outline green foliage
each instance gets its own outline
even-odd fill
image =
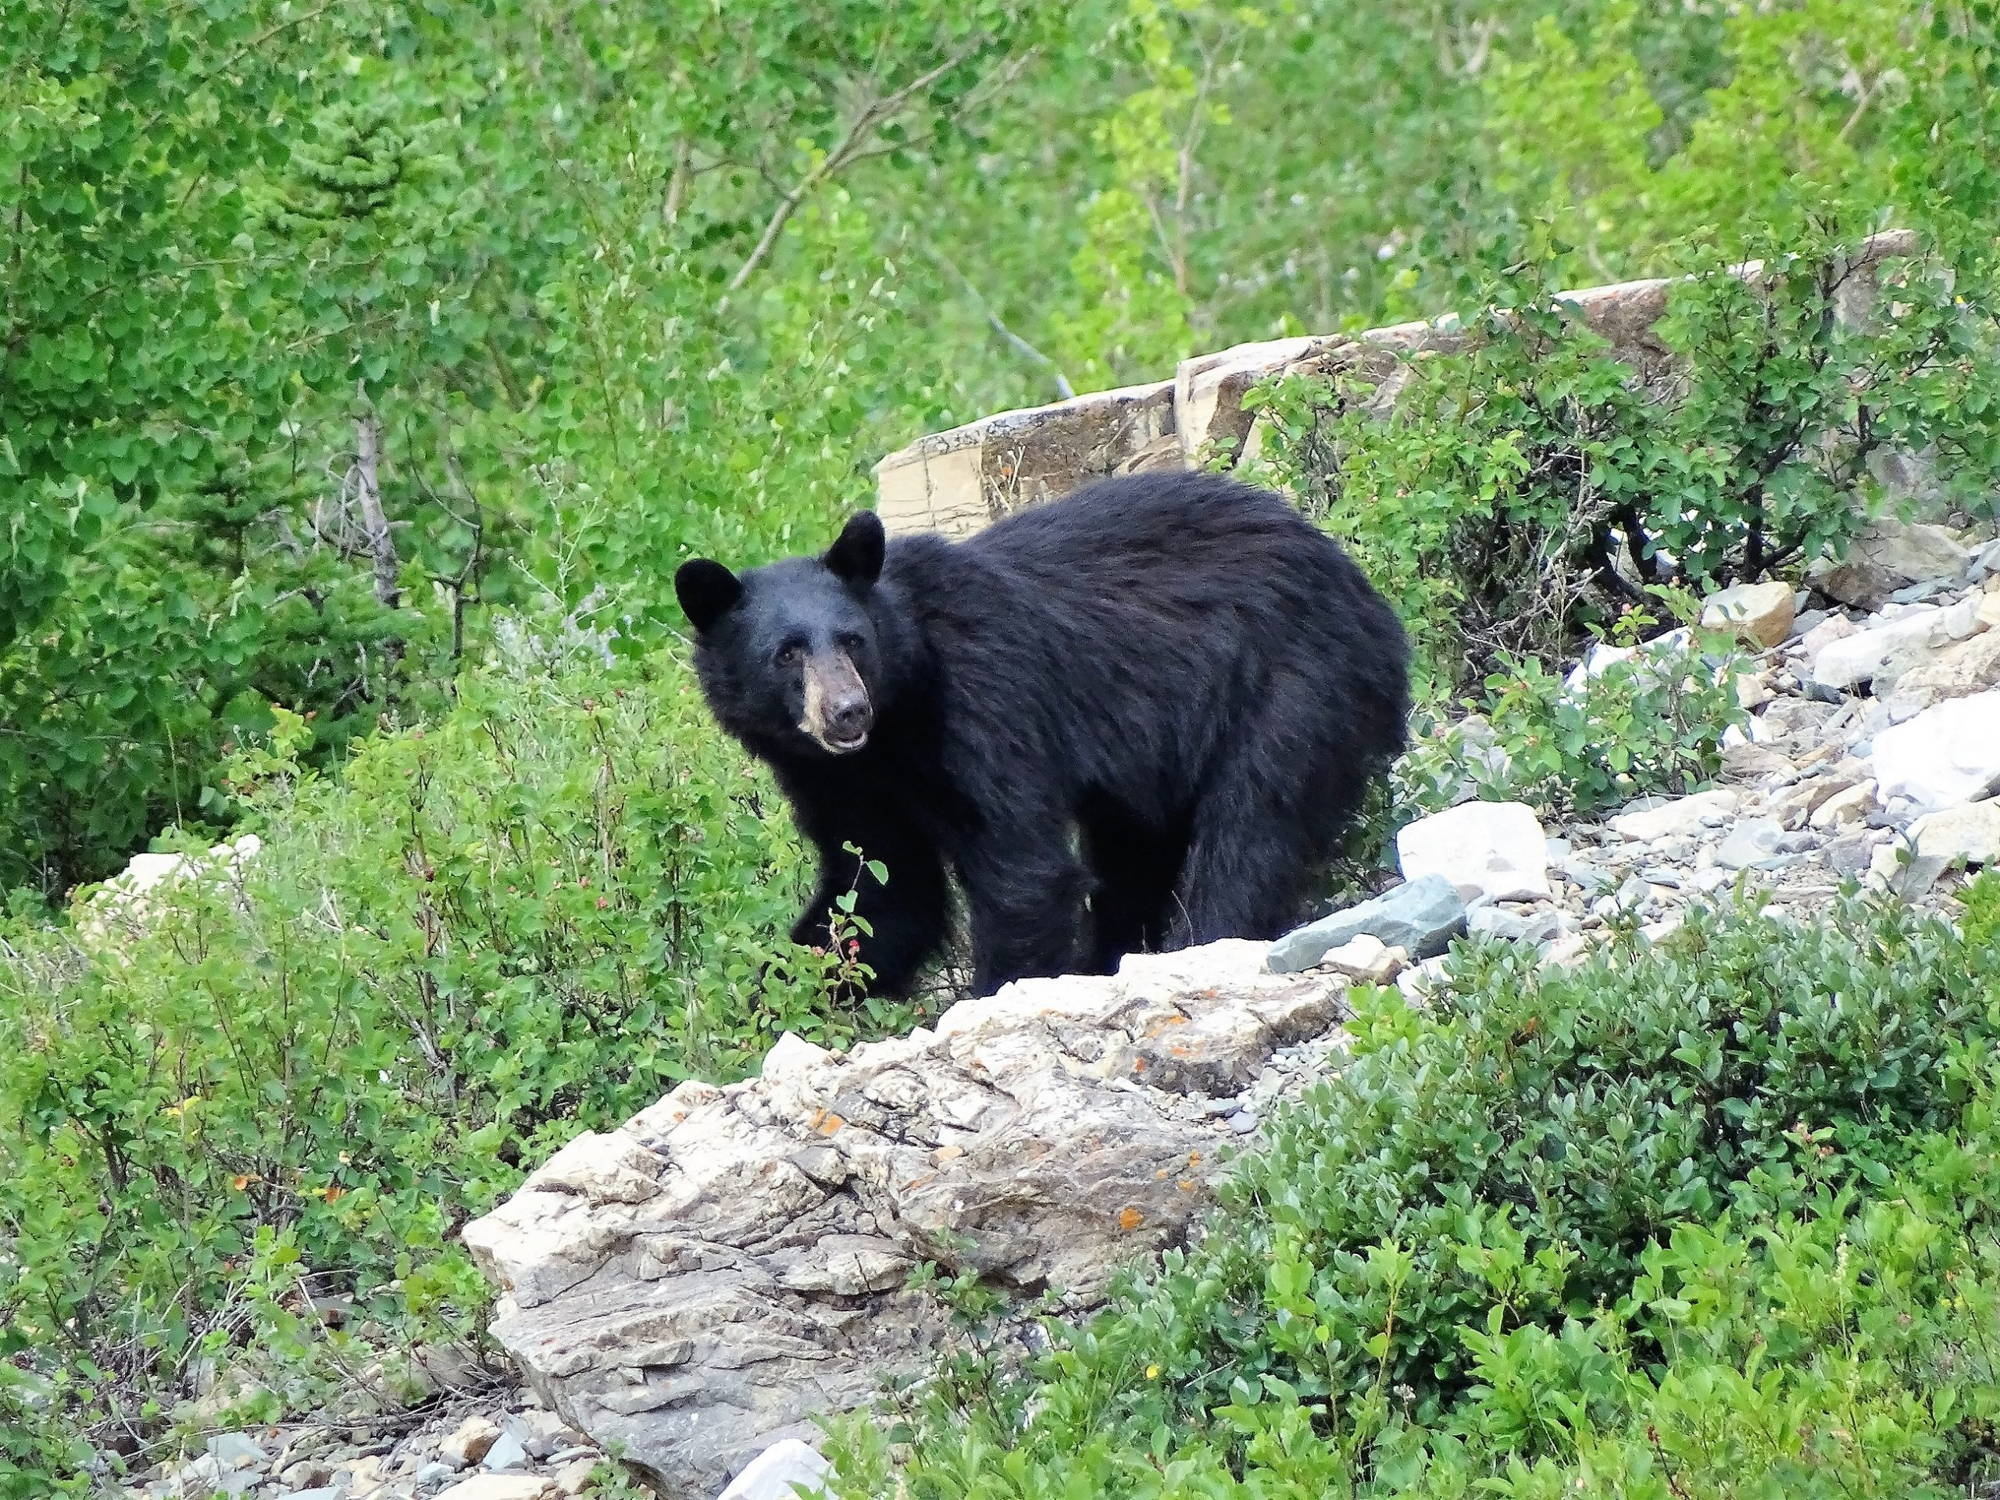
[[[484,635],[479,608],[557,590],[566,609],[614,586],[634,650],[661,644],[665,577],[693,544],[767,553],[835,518],[883,436],[930,402],[901,385],[907,367],[872,346],[894,271],[869,215],[844,205],[838,175],[970,148],[966,130],[1060,25],[1057,13],[1005,2],[907,12],[885,29],[878,6],[840,3],[727,17],[702,4],[664,16],[551,3],[318,7],[236,0],[130,21],[128,6],[85,1],[0,11],[10,65],[0,73],[0,218],[14,226],[0,520],[0,888],[30,884],[52,894],[108,870],[163,823],[224,814],[215,771],[228,743],[268,726],[270,703],[316,715],[315,763],[333,762],[355,732],[422,716]],[[770,276],[782,249],[796,274]]]
[[[1506,193],[1529,219],[1549,221],[1570,246],[1560,258],[1561,274],[1599,279],[1671,267],[1671,247],[1696,227],[1753,224],[1781,239],[1795,235],[1836,204],[1853,207],[1865,221],[1895,201],[1891,180],[1903,145],[1895,135],[1906,109],[1928,114],[1910,76],[1931,64],[1931,48],[1910,7],[1892,0],[1798,0],[1771,7],[1688,7],[1680,40],[1713,50],[1728,65],[1682,78],[1690,94],[1672,125],[1640,55],[1664,42],[1650,8],[1619,0],[1569,31],[1548,16],[1487,75],[1487,134]]]
[[[390,1315],[463,1327],[481,1312],[479,1280],[455,1273],[451,1235],[580,1128],[613,1124],[686,1077],[739,1077],[787,1027],[836,1041],[914,1021],[907,1006],[830,1014],[821,998],[838,962],[781,943],[797,894],[800,853],[769,813],[774,792],[712,731],[686,669],[659,657],[608,668],[581,658],[553,671],[483,670],[463,677],[457,707],[428,726],[372,738],[332,781],[297,766],[305,725],[283,716],[270,746],[235,757],[225,779],[264,845],[233,866],[184,839],[196,866],[144,895],[85,903],[73,928],[8,933],[0,984],[0,1354],[37,1379],[68,1378],[64,1398],[91,1414],[172,1405],[181,1372],[277,1322],[259,1313],[254,1288],[312,1273],[316,1290],[352,1290]]]
[[[389,1326],[468,1333],[481,1292],[445,1237],[543,1152],[688,1075],[733,1075],[784,1025],[839,1038],[907,1015],[827,1016],[824,956],[773,951],[797,860],[760,780],[715,738],[678,666],[668,576],[693,549],[747,561],[817,546],[870,490],[869,463],[922,431],[1088,386],[1159,378],[1189,352],[1492,304],[1467,355],[1413,364],[1399,422],[1349,423],[1351,390],[1273,393],[1274,453],[1407,610],[1438,691],[1484,683],[1492,744],[1429,743],[1405,765],[1405,805],[1461,786],[1583,808],[1704,774],[1728,708],[1722,689],[1622,666],[1565,695],[1546,669],[1592,630],[1624,641],[1663,588],[1782,568],[1847,532],[1874,448],[1928,446],[1972,487],[2000,470],[1991,403],[1996,17],[1990,0],[1595,5],[1566,0],[1027,3],[767,6],[208,0],[196,7],[0,0],[0,727],[0,888],[30,887],[23,912],[113,868],[152,836],[195,851],[239,820],[267,839],[256,860],[162,889],[131,939],[16,920],[0,967],[0,1493],[40,1494],[76,1465],[71,1415],[162,1421],[201,1364],[254,1340],[291,1369],[275,1402],[320,1403],[326,1338],[295,1310],[298,1279],[351,1288]],[[1550,295],[1561,284],[1672,270],[1697,273],[1665,325],[1696,377],[1662,399],[1575,330]],[[1897,265],[1874,322],[1829,322],[1831,248],[1885,222],[1914,224],[1938,253]],[[1525,1445],[1550,1432],[1506,1360],[1602,1372],[1574,1333],[1538,1322],[1477,1353]],[[1236,1397],[1227,1449],[1339,1465],[1269,1392]],[[1935,1349],[1933,1303],[1883,1291],[1908,1340],[1866,1346],[1893,1363]],[[1721,1383],[1672,1398],[1733,1442],[1759,1432]],[[1774,284],[1753,295],[1716,268],[1753,246],[1773,250]],[[1843,1325],[1820,1375],[1866,1381],[1863,1334]],[[593,657],[583,664],[506,624],[527,610]],[[1601,1461],[1662,1462],[1607,1427]]]
[[[1620,619],[1616,638],[1624,642],[1575,684],[1530,659],[1508,659],[1484,681],[1479,712],[1440,721],[1420,732],[1394,771],[1399,802],[1417,813],[1436,812],[1467,792],[1487,800],[1526,802],[1544,811],[1593,815],[1647,793],[1686,794],[1719,769],[1722,735],[1744,717],[1735,690],[1735,657],[1724,645],[1672,634],[1635,647],[1631,639],[1654,623],[1648,613],[1636,609]]]
[[[776,8],[506,0],[476,7],[227,0],[145,13],[105,0],[9,4],[0,17],[0,221],[10,225],[0,486],[0,885],[60,892],[108,871],[164,824],[226,818],[216,767],[279,706],[314,715],[313,764],[334,764],[354,735],[436,712],[459,666],[487,646],[486,607],[611,600],[630,650],[654,649],[674,623],[662,581],[690,548],[759,557],[816,539],[869,490],[867,464],[920,431],[1070,389],[1162,377],[1179,356],[1241,340],[1378,323],[1466,302],[1485,273],[1533,257],[1540,222],[1575,248],[1547,252],[1549,284],[1672,269],[1671,244],[1703,227],[1765,231],[1786,250],[1812,210],[1845,204],[1849,228],[1892,217],[1929,233],[1976,296],[1991,251],[1993,14],[1987,3],[1815,0],[1757,7],[1504,0],[1037,5],[1021,0],[882,8],[843,0]],[[1589,428],[1616,400],[1581,356],[1554,402]],[[1469,417],[1484,446],[1463,456],[1466,482],[1510,483],[1504,428]]]
[[[962,1360],[907,1407],[905,1494],[928,1497],[1423,1495],[1945,1494],[1994,1464],[1988,1441],[2000,1398],[1990,1187],[1999,1150],[1992,935],[2000,881],[1973,889],[1964,930],[1890,906],[1848,903],[1825,924],[1801,929],[1734,911],[1698,919],[1660,947],[1628,946],[1570,972],[1543,971],[1511,948],[1461,947],[1445,994],[1419,1013],[1391,990],[1357,994],[1351,1057],[1272,1126],[1266,1150],[1239,1163],[1205,1239],[1124,1285],[1109,1309],[1018,1376]],[[842,1434],[846,1494],[879,1480],[886,1457],[874,1432],[855,1426]]]
[[[1385,375],[1285,376],[1250,394],[1271,426],[1261,462],[1327,520],[1419,631],[1432,681],[1447,691],[1520,656],[1552,661],[1662,584],[1697,591],[1767,574],[1839,548],[1867,519],[1866,501],[1880,493],[1868,464],[1883,450],[1937,451],[1942,480],[1971,502],[2000,480],[2000,432],[1992,392],[2000,387],[2000,306],[1954,291],[1948,271],[1924,254],[1863,268],[1824,231],[1808,245],[1770,256],[1754,282],[1713,262],[1677,285],[1658,333],[1674,357],[1642,372],[1620,361],[1547,283],[1545,261],[1501,281],[1465,321],[1463,348],[1418,350]],[[1842,300],[1880,281],[1873,308],[1855,315]],[[1391,381],[1401,388],[1387,420],[1368,404]]]
[[[1386,787],[1375,789],[1346,836],[1324,895],[1339,906],[1375,895],[1383,872],[1394,866],[1394,838],[1403,825],[1470,799],[1525,802],[1546,815],[1596,815],[1645,794],[1693,792],[1719,769],[1725,732],[1746,718],[1735,689],[1740,659],[1732,643],[1689,626],[1695,612],[1689,596],[1661,588],[1656,595],[1682,622],[1682,630],[1644,640],[1659,621],[1644,607],[1628,610],[1586,661],[1565,675],[1551,672],[1536,659],[1506,657],[1475,691],[1454,705],[1436,698],[1413,713],[1410,748],[1393,765]]]

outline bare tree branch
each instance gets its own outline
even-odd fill
[[[662,221],[671,227],[678,220],[691,177],[692,145],[684,135],[676,145],[674,167],[669,180],[662,208]]]
[[[784,226],[817,187],[850,164],[877,128],[902,111],[914,98],[987,45],[983,36],[956,52],[934,68],[891,93],[871,101],[859,112],[835,147],[784,195],[768,220],[753,250],[731,279],[727,289],[732,293],[741,290],[768,256]]]
[[[1056,362],[1008,327],[999,317],[980,291],[957,265],[944,252],[933,250],[933,257],[960,282],[994,331],[1024,356],[1048,369],[1061,399],[1071,399],[1075,394],[1074,389]]]

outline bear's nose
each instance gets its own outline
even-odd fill
[[[833,708],[829,718],[829,726],[839,738],[844,740],[857,738],[868,731],[872,724],[872,708],[864,694],[841,699]]]

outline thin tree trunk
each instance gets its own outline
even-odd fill
[[[357,435],[356,492],[368,546],[374,562],[374,593],[379,602],[389,608],[399,608],[398,564],[392,532],[381,503],[379,483],[380,430],[372,411],[356,419]]]

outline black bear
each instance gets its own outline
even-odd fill
[[[859,948],[876,994],[903,994],[948,933],[950,873],[963,886],[979,995],[1020,977],[1114,970],[1122,954],[1237,937],[1274,938],[1296,917],[1306,882],[1377,775],[1405,744],[1408,646],[1397,618],[1341,549],[1278,496],[1209,474],[1153,473],[1097,481],[1060,500],[1011,515],[962,543],[922,534],[888,542],[874,513],[856,513],[824,556],[787,558],[739,575],[706,558],[679,568],[675,593],[696,634],[694,661],[708,703],[721,726],[769,766],[821,859],[820,883],[791,937],[825,945],[833,901],[849,889],[872,931]],[[887,885],[870,880],[848,844],[887,866]]]

